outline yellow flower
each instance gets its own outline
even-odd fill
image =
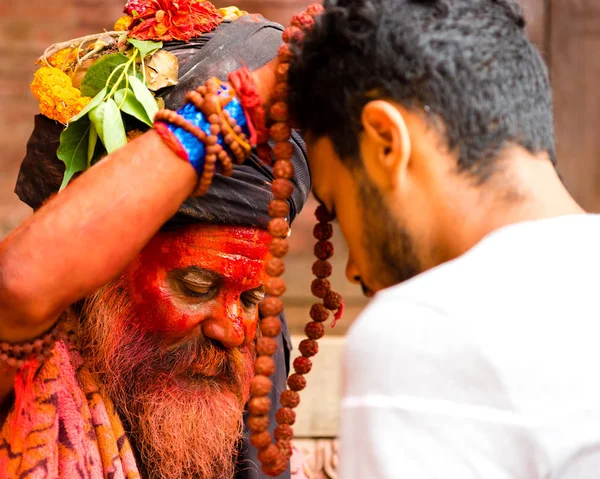
[[[234,6],[230,6],[230,7],[221,8],[217,11],[222,15],[224,20],[232,21],[244,15],[248,14],[248,12],[239,10],[239,8]]]
[[[114,30],[117,31],[128,31],[134,19],[130,16],[128,15],[124,15],[118,19],[114,26]]]
[[[72,48],[66,48],[55,53],[48,58],[48,63],[52,66],[62,70],[67,71],[71,70],[74,63],[77,59],[77,53],[76,49]]]
[[[72,86],[71,80],[68,75],[57,68],[45,66],[41,68],[34,74],[34,78],[31,84],[31,90],[34,96],[39,102],[40,112],[49,118],[60,122],[66,124],[86,106],[92,99],[88,97],[82,97],[80,91]]]

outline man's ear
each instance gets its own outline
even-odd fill
[[[378,187],[384,191],[396,188],[405,178],[411,154],[411,144],[408,129],[403,115],[393,104],[383,100],[377,100],[368,103],[363,109],[361,119],[364,131],[361,137],[361,147],[362,159],[369,177]]]

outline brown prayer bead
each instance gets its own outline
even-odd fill
[[[299,374],[307,374],[311,371],[312,367],[312,361],[308,358],[301,356],[295,359],[293,363],[293,367],[295,372]]]
[[[298,392],[290,390],[286,390],[282,392],[280,398],[280,402],[282,406],[292,408],[296,408],[300,403],[300,396]]]
[[[272,338],[268,337],[262,337],[257,340],[256,349],[258,355],[265,356],[273,356],[276,352],[278,348],[278,345],[276,340]]]
[[[259,449],[263,448],[271,444],[272,439],[269,431],[264,431],[262,432],[256,432],[250,435],[250,440],[251,444],[255,447]]]
[[[287,123],[283,122],[277,122],[270,127],[269,133],[272,139],[277,142],[286,140],[290,138],[291,132],[291,127]]]
[[[305,332],[308,338],[315,340],[319,339],[323,337],[325,333],[325,329],[323,324],[318,322],[313,321],[308,323],[305,327]]]
[[[263,318],[260,322],[260,327],[262,332],[264,336],[273,338],[279,335],[281,331],[281,322],[278,317],[270,316],[269,317]]]
[[[252,378],[250,383],[251,387],[251,391],[254,396],[264,396],[268,395],[271,390],[272,386],[271,380],[265,376],[258,375]]]
[[[293,451],[293,449],[292,444],[290,440],[278,440],[276,446],[280,452],[281,453],[287,458],[291,458]]]
[[[314,254],[318,259],[322,260],[326,260],[332,257],[334,252],[334,248],[333,244],[329,241],[318,241],[314,247]]]
[[[254,397],[249,401],[248,405],[248,409],[251,414],[256,415],[266,415],[269,413],[271,406],[271,401],[268,397],[265,396],[261,397]]]
[[[282,296],[285,292],[287,290],[285,281],[281,278],[277,277],[269,277],[264,283],[264,288],[266,293],[271,296]]]
[[[268,209],[269,216],[274,218],[279,217],[285,218],[289,215],[290,207],[288,202],[282,199],[274,199],[269,202]]]
[[[304,33],[301,29],[296,26],[289,26],[283,31],[282,37],[283,41],[287,43],[292,42],[297,42],[301,41],[304,37]]]
[[[215,114],[221,109],[219,99],[217,95],[213,93],[208,93],[204,98],[204,102],[203,102],[201,110],[204,115],[208,118],[210,115]]]
[[[270,444],[258,452],[258,456],[259,460],[263,463],[270,463],[274,462],[281,453],[278,448],[275,444]]]
[[[271,107],[270,112],[270,116],[274,121],[279,122],[286,122],[289,117],[289,111],[287,103],[283,102],[275,102]]]
[[[282,64],[288,62],[294,58],[294,55],[289,46],[290,45],[283,43],[278,49],[278,57],[281,63]]]
[[[315,239],[324,241],[325,240],[329,240],[333,235],[333,226],[329,223],[317,223],[313,229],[313,235]]]
[[[292,179],[294,174],[294,165],[288,160],[278,160],[274,165],[273,169],[273,173],[275,178]]]
[[[277,297],[265,297],[261,302],[259,306],[260,312],[265,316],[276,316],[283,311],[283,303],[281,299]]]
[[[289,95],[289,85],[286,83],[281,82],[276,84],[273,90],[273,98],[276,100],[282,101],[286,101]],[[287,139],[289,137],[287,137],[283,139]]]
[[[284,63],[279,63],[276,69],[276,78],[278,82],[287,82],[288,78],[288,74],[290,66],[290,64],[288,63],[282,62]]]
[[[295,373],[289,376],[287,383],[289,387],[292,391],[299,391],[305,388],[306,386],[306,379],[300,374]]]
[[[315,24],[314,18],[304,11],[303,13],[293,15],[292,19],[290,24],[299,28],[305,31],[311,31]]]
[[[312,4],[307,8],[306,13],[312,17],[314,17],[323,13],[324,9],[323,5],[317,3],[313,3],[315,4]]]
[[[248,419],[247,424],[250,429],[255,432],[262,432],[267,430],[269,423],[269,418],[267,415],[257,416],[251,415]]]
[[[290,408],[284,408],[279,409],[276,413],[276,420],[278,424],[283,424],[292,425],[295,423],[296,415],[295,411]]]
[[[313,280],[311,284],[311,292],[315,297],[323,299],[330,290],[331,286],[329,280],[325,279],[318,278]]]
[[[276,237],[283,238],[287,236],[289,231],[289,225],[286,219],[282,218],[275,218],[270,220],[268,224],[268,229],[272,236]]]
[[[293,157],[294,153],[294,148],[292,144],[288,141],[284,141],[282,142],[278,142],[274,144],[273,150],[273,154],[276,160],[289,160]]]
[[[312,271],[314,275],[318,278],[329,278],[332,274],[332,264],[327,261],[321,260],[317,260],[312,267]]]
[[[318,221],[321,222],[328,222],[333,220],[332,216],[324,205],[319,205],[315,211],[315,215]]]
[[[333,291],[329,291],[324,299],[324,305],[327,309],[332,310],[338,310],[341,306],[342,302],[342,298],[340,294]]]
[[[311,307],[310,312],[310,316],[314,321],[318,322],[322,322],[326,321],[329,317],[329,311],[323,304],[317,303]]]
[[[290,180],[284,179],[279,178],[274,180],[272,184],[272,191],[275,198],[282,200],[286,200],[291,197],[292,193],[293,193],[294,187]]]
[[[275,363],[271,356],[259,356],[255,362],[255,373],[260,375],[269,376],[273,374],[275,370]]]
[[[261,466],[264,473],[270,476],[277,476],[283,474],[287,470],[289,466],[289,461],[281,452],[277,457],[274,462],[265,463]]]
[[[277,440],[289,440],[293,439],[294,435],[293,428],[290,426],[286,424],[281,424],[276,427],[274,431],[274,435]]]
[[[269,246],[269,251],[274,257],[281,258],[287,254],[289,250],[289,244],[287,238],[274,238],[271,242]]]
[[[268,275],[274,277],[278,277],[282,275],[285,271],[285,263],[279,258],[272,258],[268,260],[265,269]]]

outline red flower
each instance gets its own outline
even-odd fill
[[[125,12],[135,17],[129,36],[142,40],[163,41],[179,40],[188,41],[192,38],[213,30],[222,22],[222,16],[214,6],[209,1],[189,0],[129,0],[125,8]]]

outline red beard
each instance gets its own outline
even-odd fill
[[[170,477],[227,478],[233,476],[236,452],[241,433],[244,406],[249,397],[249,382],[253,374],[253,351],[250,347],[225,349],[203,338],[189,340],[168,348],[158,334],[143,332],[133,325],[140,325],[139,317],[135,319],[130,299],[118,279],[99,291],[86,301],[81,332],[82,353],[92,371],[99,376],[105,392],[114,403],[122,418],[129,425],[132,442],[138,451],[142,466],[151,477]]]

